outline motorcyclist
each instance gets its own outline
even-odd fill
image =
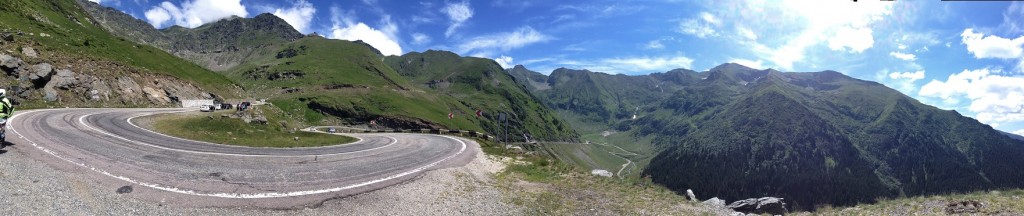
[[[11,101],[6,97],[6,90],[4,89],[0,89],[0,118],[5,119],[7,119],[13,116],[14,108]]]
[[[0,89],[0,141],[5,141],[6,135],[6,128],[7,120],[13,115],[14,109],[13,105],[10,100],[6,96],[6,89]]]

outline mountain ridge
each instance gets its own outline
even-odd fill
[[[552,108],[573,116],[600,116],[592,121],[578,121],[591,128],[599,125],[636,140],[651,137],[652,156],[641,174],[678,192],[693,188],[706,194],[731,200],[765,196],[782,196],[797,209],[813,209],[822,204],[849,205],[873,201],[877,198],[937,194],[1024,186],[1012,180],[1024,174],[1013,167],[1023,165],[1024,161],[1009,155],[1024,155],[1024,143],[1014,140],[971,118],[923,104],[912,98],[876,82],[856,79],[835,71],[807,72],[782,72],[770,69],[758,70],[729,62],[703,72],[679,70],[645,75],[624,77],[581,70],[567,76],[568,69],[556,69],[547,78],[551,90],[532,89]],[[639,106],[634,117],[623,115],[609,115],[617,109],[612,105],[601,109],[583,106],[564,106],[564,101],[595,101],[599,104],[615,104],[612,95],[624,95],[629,91]],[[601,89],[592,94],[579,94],[561,90],[576,88]],[[558,82],[589,77],[603,77],[582,82]],[[520,79],[532,79],[522,76],[530,73],[516,72]],[[828,187],[814,182],[830,182]],[[654,79],[655,85],[644,79]]]

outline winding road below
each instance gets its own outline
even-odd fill
[[[355,143],[325,147],[305,148],[255,148],[214,144],[177,138],[159,134],[139,126],[137,117],[165,113],[189,111],[185,109],[50,109],[18,112],[9,125],[7,139],[27,155],[62,170],[72,172],[119,189],[116,193],[128,193],[132,196],[162,203],[190,206],[242,206],[280,208],[315,205],[325,200],[371,191],[414,179],[428,170],[462,166],[474,159],[478,146],[474,141],[455,137],[426,134],[344,134],[361,139]]]

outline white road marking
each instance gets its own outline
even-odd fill
[[[132,121],[134,118],[153,115],[160,114],[164,113],[153,113],[151,114],[142,114],[131,117],[127,119],[127,122],[134,127],[151,133],[170,138],[180,140],[186,141],[197,142],[213,145],[223,145],[225,144],[220,144],[200,141],[181,138],[168,135],[156,132],[139,126],[135,124]],[[327,146],[325,147],[297,147],[294,149],[308,149],[325,148],[329,148],[332,146]],[[353,143],[363,142],[363,139],[358,137],[352,137],[359,140]],[[192,110],[186,110],[185,111],[171,112],[167,113],[172,113],[187,112]],[[323,156],[330,156],[328,155],[320,155]],[[232,147],[237,147],[236,145]]]
[[[127,177],[112,174],[106,171],[81,163],[68,159],[28,139],[21,134],[10,124],[11,130],[21,138],[31,144],[38,149],[53,156],[70,163],[110,177],[131,183],[155,189],[170,192],[196,196],[201,196],[225,198],[253,199],[264,198],[275,198],[300,196],[336,192],[365,186],[399,178],[423,171],[463,153],[467,147],[466,143],[459,139],[437,135],[430,135],[454,140],[460,143],[461,147],[459,151],[442,159],[415,169],[382,178],[355,184],[339,187],[315,190],[287,192],[258,193],[254,194],[230,193],[207,193],[150,183],[138,181]],[[39,110],[35,110],[18,114],[21,115],[34,112]],[[11,116],[11,122],[19,115]]]
[[[298,157],[321,156],[330,156],[350,154],[374,150],[387,147],[397,143],[397,139],[389,136],[382,136],[393,140],[386,145],[373,148],[356,151],[327,154],[301,155],[258,155],[240,154],[226,153],[208,152],[188,150],[169,148],[129,139],[95,128],[84,122],[84,118],[88,117],[95,114],[88,114],[77,118],[80,124],[94,131],[129,142],[166,150],[176,151],[189,153],[214,155],[248,157],[277,157],[281,158]],[[198,141],[183,139],[162,134],[147,130],[131,123],[129,118],[127,121],[132,125],[136,127],[147,131],[153,133],[182,140],[198,142]],[[206,143],[205,141],[200,143]],[[219,143],[214,145],[220,145]]]

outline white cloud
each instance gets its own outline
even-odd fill
[[[477,51],[490,52],[495,50],[506,51],[539,42],[545,42],[552,39],[552,37],[544,34],[528,26],[521,27],[514,31],[482,36],[473,38],[457,46],[460,53],[467,53],[473,51]]]
[[[1022,130],[1017,130],[1011,133],[1018,135],[1024,136],[1024,129],[1020,129]]]
[[[843,50],[855,53],[860,53],[874,46],[873,34],[875,25],[891,15],[893,6],[892,2],[864,1],[857,2],[847,1],[738,1],[732,1],[740,8],[722,8],[712,12],[730,22],[749,28],[754,32],[764,33],[766,35],[758,35],[758,42],[741,42],[743,46],[748,46],[758,58],[770,62],[784,70],[792,70],[795,63],[804,63],[807,50],[823,44],[834,50]],[[734,11],[758,11],[758,13],[734,13]],[[821,63],[811,62],[812,65]]]
[[[503,68],[510,68],[514,66],[513,63],[513,58],[508,56],[502,55],[500,57],[493,59]]]
[[[386,14],[382,15],[381,24],[379,28],[374,28],[362,22],[357,22],[354,11],[346,11],[336,7],[330,7],[333,25],[328,38],[354,41],[360,40],[379,50],[384,55],[402,55],[403,51],[398,42],[398,26],[390,20],[390,16]]]
[[[591,61],[583,61],[565,60],[557,62],[557,65],[565,67],[582,68],[594,71],[612,73],[625,73],[636,74],[654,72],[662,72],[679,68],[692,68],[693,59],[683,56],[664,56],[662,57],[638,57],[610,58]]]
[[[1024,36],[1013,39],[1008,39],[993,35],[986,36],[982,33],[976,33],[973,29],[968,28],[961,34],[962,38],[962,42],[966,45],[968,52],[972,53],[977,58],[1000,58],[1005,59],[1020,58],[1024,52],[1021,46],[1024,45]]]
[[[874,41],[871,28],[864,27],[862,28],[840,27],[835,33],[835,35],[828,40],[828,45],[830,49],[837,51],[847,50],[852,53],[859,53],[873,46]]]
[[[153,7],[145,12],[145,16],[151,25],[157,28],[163,28],[165,23],[175,25],[192,28],[211,22],[232,16],[246,17],[248,13],[245,6],[241,4],[240,0],[184,0],[179,6],[167,1]]]
[[[361,22],[360,22],[352,26],[342,27],[335,26],[330,36],[334,39],[348,40],[352,41],[361,40],[379,50],[383,55],[402,55],[403,53],[401,48],[398,43],[382,31],[372,28]]]
[[[748,67],[756,69],[765,69],[764,62],[761,60],[754,61],[746,59],[732,59],[727,62],[730,62],[742,65]]]
[[[981,122],[992,125],[1024,121],[1024,84],[1024,77],[1014,76],[1002,76],[998,70],[984,69],[977,70],[965,70],[960,73],[950,75],[946,81],[933,80],[921,88],[919,95],[947,99],[952,99],[963,97],[970,100],[968,110],[977,113],[976,118]]]
[[[449,3],[441,10],[448,16],[452,23],[447,29],[445,33],[445,37],[450,37],[457,29],[463,25],[463,23],[474,15],[474,11],[470,6],[468,1],[461,2]]]
[[[916,55],[908,53],[896,52],[890,52],[889,55],[894,57],[900,59],[908,61],[912,61],[916,60]]]
[[[421,45],[426,44],[431,42],[431,37],[425,34],[421,33],[414,33],[412,34],[413,42],[411,42],[415,45]]]
[[[663,49],[664,47],[664,46],[661,42],[661,40],[653,40],[645,44],[644,48],[647,49]]]
[[[99,0],[88,0],[95,3],[101,3],[101,1]]]
[[[924,79],[925,75],[925,71],[918,71],[914,72],[894,72],[889,74],[890,79],[903,79],[907,80],[911,82],[922,79]]]
[[[750,41],[755,41],[758,39],[758,35],[750,29],[745,27],[739,26],[736,27],[738,33],[744,38]]]
[[[688,19],[681,21],[678,26],[680,32],[684,34],[692,35],[701,38],[705,38],[711,36],[716,36],[718,35],[715,28],[721,25],[722,21],[713,15],[706,12],[702,12],[696,18]]]
[[[309,26],[316,12],[315,7],[307,1],[303,0],[299,0],[294,2],[293,6],[289,8],[278,8],[272,13],[276,16],[284,20],[299,32],[305,33],[309,33]]]

